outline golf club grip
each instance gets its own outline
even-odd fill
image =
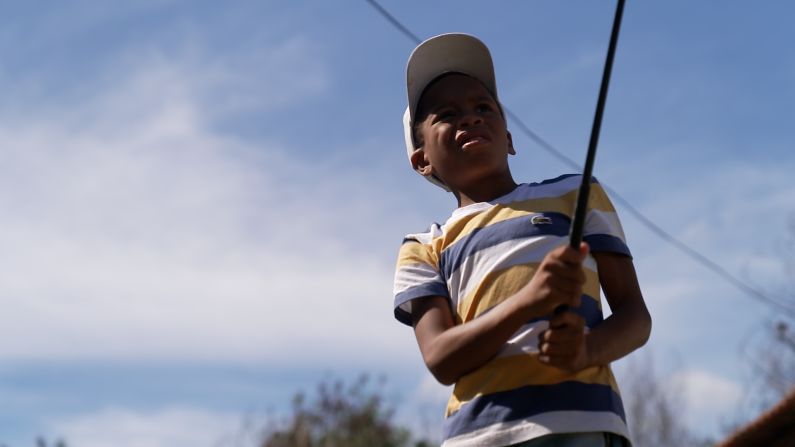
[[[582,180],[577,197],[577,201],[574,218],[570,228],[569,246],[577,251],[582,241],[584,224],[588,202],[588,198],[590,194],[590,184],[591,176],[589,171],[588,175],[583,174]],[[559,314],[569,310],[569,306],[561,305],[554,309],[554,314]],[[586,169],[588,172],[588,161],[592,165],[593,157],[587,157],[590,159],[586,161]]]
[[[579,188],[574,216],[570,229],[569,240],[569,244],[571,248],[578,250],[583,238],[584,223],[587,209],[590,192],[591,174],[592,169],[587,169],[589,164],[593,166],[593,157],[586,161],[586,172],[583,173],[582,180]]]

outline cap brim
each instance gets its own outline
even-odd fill
[[[448,73],[461,73],[472,77],[480,81],[498,101],[492,58],[488,49],[478,38],[467,34],[457,33],[450,33],[433,37],[425,41],[415,48],[410,57],[407,67],[407,87],[410,116],[414,117],[421,96],[426,87],[439,76]]]

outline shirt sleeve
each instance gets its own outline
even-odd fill
[[[397,320],[407,325],[412,325],[411,310],[412,300],[425,297],[434,296],[450,297],[447,285],[440,272],[438,265],[438,257],[433,252],[430,245],[422,243],[417,238],[407,237],[402,243],[399,253],[394,282],[394,315]]]
[[[592,252],[612,252],[631,257],[623,229],[618,216],[609,198],[599,183],[594,178],[591,188],[589,200],[588,212],[586,216],[583,240],[588,243]]]

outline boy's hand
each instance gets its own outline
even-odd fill
[[[560,306],[579,307],[582,293],[582,288],[586,280],[585,274],[582,268],[582,263],[588,252],[588,244],[582,243],[579,251],[574,249],[567,245],[559,247],[549,252],[545,257],[531,280],[523,290],[525,299],[532,311],[533,316],[538,317],[552,314],[555,308]]]
[[[588,366],[588,355],[586,343],[585,320],[579,315],[568,311],[554,315],[549,322],[549,329],[543,332],[539,338],[539,361],[546,364],[571,372],[577,372]]]

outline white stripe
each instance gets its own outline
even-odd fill
[[[537,354],[539,351],[538,346],[539,338],[542,332],[549,328],[549,321],[539,321],[523,325],[505,344],[496,357],[505,357],[526,354]]]
[[[579,188],[581,181],[581,175],[575,175],[553,183],[545,184],[524,184],[520,185],[511,192],[499,198],[492,202],[479,202],[454,210],[451,216],[445,223],[445,227],[459,219],[472,214],[484,211],[498,204],[503,204],[534,199],[559,197]]]
[[[443,230],[446,230],[447,227],[456,221],[460,219],[469,215],[482,212],[486,210],[495,206],[494,204],[487,202],[478,202],[473,204],[463,207],[455,209],[452,213],[450,217],[443,226]]]
[[[436,282],[441,279],[438,271],[432,266],[427,264],[419,263],[409,265],[401,266],[396,272],[393,292],[395,296],[411,288],[426,284],[432,282]]]
[[[539,339],[542,333],[549,328],[549,321],[538,321],[523,325],[505,344],[496,357],[499,358],[520,355],[535,354],[539,354]],[[585,334],[589,333],[590,329],[586,326],[583,330]]]
[[[529,420],[522,420],[505,423],[497,423],[472,432],[448,439],[443,442],[442,447],[499,446],[503,446],[525,441],[553,433],[613,432],[629,439],[626,425],[619,416],[611,412],[558,411],[544,413],[532,416]]]
[[[565,243],[566,238],[544,235],[515,240],[510,240],[479,250],[461,261],[458,268],[454,270],[448,279],[448,287],[452,295],[458,298],[463,299],[467,297],[471,289],[476,288],[488,273],[508,268],[519,264],[540,262],[549,251]]]
[[[527,263],[540,263],[550,251],[569,242],[567,236],[556,236],[544,235],[515,240],[511,240],[480,250],[463,260],[459,266],[446,281],[454,303],[467,297],[471,290],[477,287],[488,273]],[[596,273],[597,267],[594,258],[589,255],[583,263],[584,268]]]
[[[592,234],[607,234],[617,237],[626,244],[626,239],[620,221],[616,212],[603,211],[594,209],[591,209],[586,217],[584,233],[587,235]]]

